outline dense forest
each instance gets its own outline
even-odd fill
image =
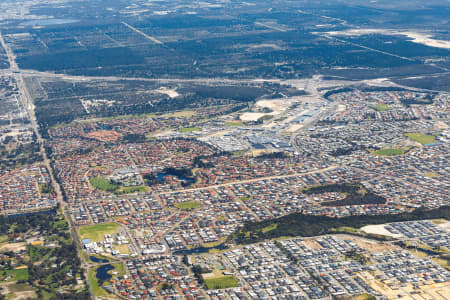
[[[17,284],[23,284],[35,291],[38,299],[50,299],[54,300],[59,299],[77,299],[82,300],[90,298],[86,285],[78,285],[77,278],[85,282],[84,271],[81,266],[81,262],[77,254],[77,250],[76,245],[69,232],[69,227],[63,216],[56,211],[47,211],[43,212],[12,216],[0,216],[0,235],[7,236],[10,242],[15,242],[16,238],[26,239],[37,234],[46,241],[42,244],[30,244],[26,245],[25,257],[20,253],[8,252],[3,254],[7,257],[9,257],[8,261],[14,261],[20,265],[26,266],[26,271],[22,278],[16,281]],[[8,263],[4,264],[0,264],[0,273],[11,272],[12,266]]]
[[[278,218],[257,222],[248,223],[229,237],[230,241],[234,241],[240,244],[248,244],[258,242],[266,239],[277,238],[283,236],[288,236],[292,237],[297,236],[313,236],[334,233],[341,227],[350,227],[359,228],[371,224],[380,224],[392,222],[408,221],[426,219],[436,219],[441,218],[450,219],[450,206],[444,206],[437,209],[431,210],[426,210],[422,208],[417,209],[411,212],[396,214],[365,216],[352,216],[339,218],[335,218],[326,216],[317,216],[305,215],[301,213],[295,213]]]
[[[33,143],[20,144],[16,147],[12,149],[0,144],[0,169],[12,169],[42,161],[44,159],[40,153],[40,147],[38,143],[32,142]]]

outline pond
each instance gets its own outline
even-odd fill
[[[90,258],[90,260],[96,263],[105,263],[109,262],[109,260],[96,257],[97,256],[92,256],[92,255],[88,258]]]
[[[96,278],[99,280],[106,281],[112,278],[112,277],[113,276],[108,273],[109,271],[114,269],[114,268],[111,264],[107,264],[102,266],[101,266],[97,269],[96,274]]]

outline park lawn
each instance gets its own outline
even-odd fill
[[[9,241],[9,239],[8,235],[0,235],[0,243],[5,243]]]
[[[149,191],[148,187],[144,185],[139,185],[141,186],[134,186],[126,187],[122,187],[114,191],[115,194],[127,194],[145,192]]]
[[[26,267],[23,268],[17,269],[12,269],[4,271],[4,276],[2,273],[1,275],[5,277],[11,276],[11,278],[7,281],[15,281],[24,280],[28,280],[29,277],[28,268]]]
[[[214,278],[205,278],[204,281],[205,284],[208,289],[224,289],[228,288],[237,287],[239,286],[239,281],[233,276],[229,275],[229,276],[218,277]]]
[[[250,196],[243,196],[239,199],[244,202],[247,201],[251,200],[253,198]]]
[[[391,110],[390,106],[386,104],[380,103],[375,105],[369,106],[373,109],[379,112],[387,111]]]
[[[89,238],[92,242],[96,242],[103,241],[106,234],[112,234],[117,233],[117,229],[120,225],[116,223],[110,222],[111,223],[106,223],[88,226],[86,226],[80,227],[79,231],[79,235],[81,240],[87,238]]]
[[[261,229],[263,230],[260,230],[264,233],[271,231],[276,229],[278,225],[275,222],[274,224],[267,226]]]
[[[384,148],[386,149],[375,150],[377,151],[372,151],[372,154],[380,156],[393,156],[402,155],[406,152],[403,149],[399,148]]]
[[[437,142],[435,136],[423,134],[424,133],[407,133],[406,136],[412,140],[413,140],[421,144],[429,144]]]
[[[114,184],[113,184],[108,180],[102,177],[92,177],[94,178],[90,178],[89,180],[92,186],[96,189],[103,190],[103,191],[112,192],[116,191],[119,187],[118,185]]]
[[[187,201],[183,202],[180,202],[175,204],[176,207],[183,210],[189,210],[197,208],[201,206],[201,203],[197,201]]]
[[[354,299],[359,300],[376,300],[376,297],[372,296],[372,295],[365,293],[360,295],[359,295],[354,298]]]
[[[91,285],[94,296],[100,297],[104,296],[108,296],[109,294],[107,291],[100,286],[98,281],[96,277],[96,271],[98,267],[97,268],[89,269],[88,277],[90,285]]]
[[[185,128],[180,128],[179,131],[182,132],[188,133],[189,132],[201,131],[201,128],[197,127],[183,127]]]
[[[119,263],[115,264],[110,264],[115,268],[112,270],[108,272],[111,273],[115,271],[115,272],[119,272],[118,273],[117,277],[118,276],[120,277],[125,275],[126,273],[124,266],[122,263]]]

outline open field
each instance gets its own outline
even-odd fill
[[[238,287],[239,285],[239,281],[233,276],[224,276],[222,277],[210,278],[206,278],[205,277],[204,282],[208,289],[224,289],[234,287]]]
[[[372,154],[379,156],[395,156],[402,155],[406,152],[403,149],[399,148],[384,148],[386,149],[381,149],[373,151],[372,150]]]
[[[79,230],[80,239],[84,239],[88,238],[92,241],[96,242],[101,241],[103,240],[105,235],[108,234],[113,234],[117,232],[117,229],[120,225],[116,223],[107,223],[81,227]]]
[[[122,254],[126,254],[130,255],[131,253],[131,252],[128,245],[127,244],[123,244],[121,245],[117,245],[113,246],[114,251],[115,250],[117,250]]]
[[[371,106],[371,108],[379,112],[388,111],[391,109],[389,105],[385,104],[378,104]]]
[[[224,123],[228,126],[243,126],[244,124],[243,122],[239,121],[231,121]]]
[[[26,268],[17,268],[4,271],[0,271],[0,277],[4,278],[4,281],[6,278],[10,278],[6,281],[12,281],[27,280],[29,276],[28,272],[28,268],[24,267]]]
[[[407,133],[406,136],[412,140],[413,140],[421,144],[428,144],[437,142],[435,136],[423,134],[424,133]]]
[[[8,283],[0,285],[2,289],[2,291],[0,291],[0,295],[3,295],[2,294],[6,297],[5,299],[23,300],[30,299],[37,299],[37,296],[34,290],[29,284],[23,283],[19,284],[15,283],[9,283],[8,281]]]
[[[184,210],[191,210],[197,208],[201,206],[201,203],[196,201],[188,201],[184,202],[180,202],[174,205],[178,208]]]
[[[100,177],[92,177],[94,178],[90,178],[89,180],[92,186],[97,189],[110,192],[114,192],[118,187],[118,185],[114,184],[113,184],[108,180],[104,178]]]

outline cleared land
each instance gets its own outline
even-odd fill
[[[389,236],[395,238],[400,238],[404,236],[401,234],[394,234],[390,232],[385,228],[385,224],[379,224],[377,225],[368,225],[361,228],[360,230],[367,233],[372,234],[387,236]]]

